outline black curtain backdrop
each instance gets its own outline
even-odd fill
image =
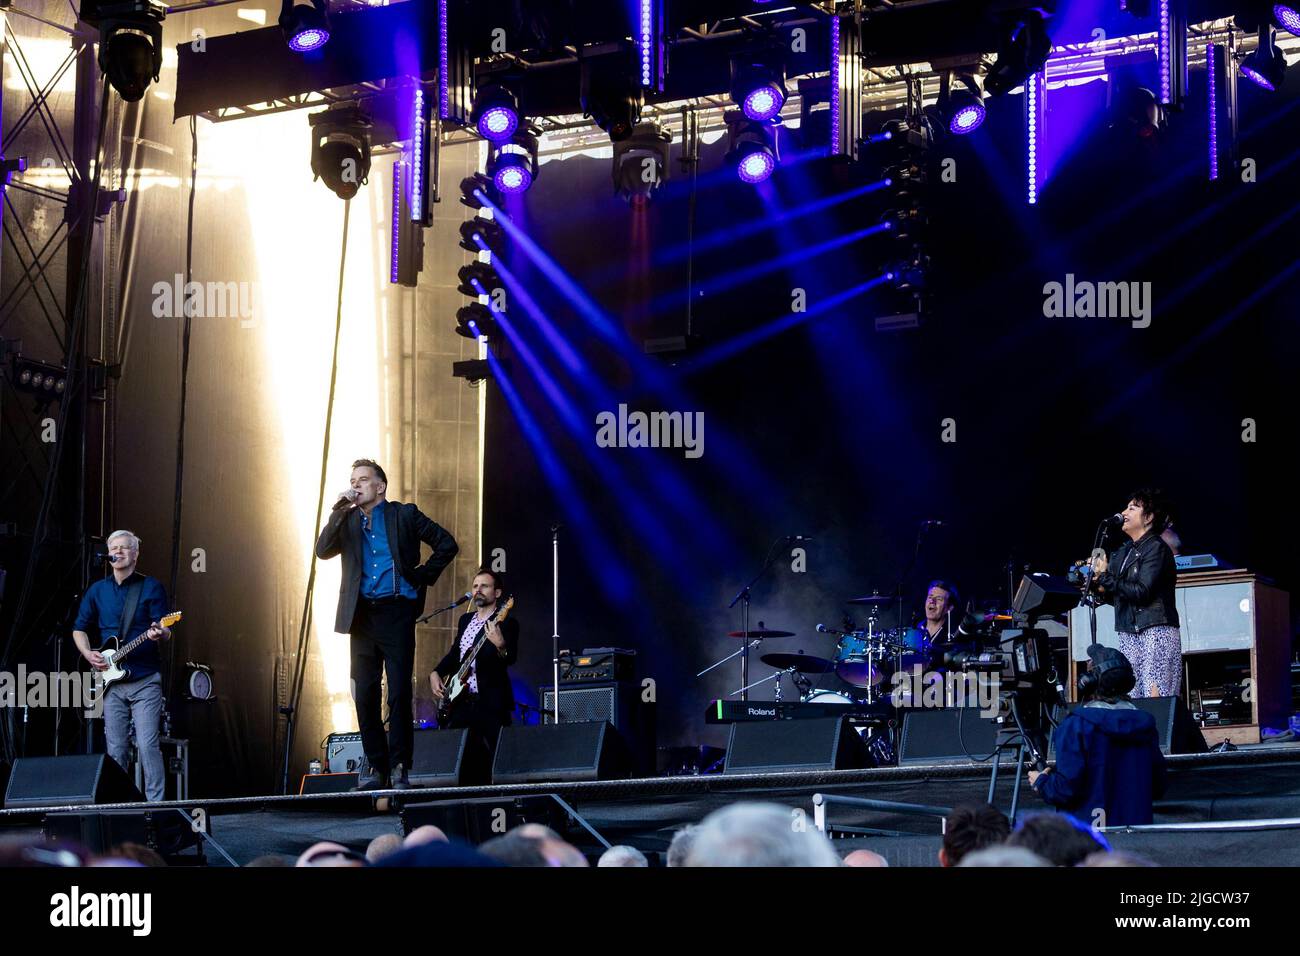
[[[726,607],[780,535],[812,535],[803,571],[788,544],[753,591],[752,620],[799,634],[761,649],[833,656],[834,639],[814,633],[816,623],[839,624],[849,596],[902,586],[908,617],[917,613],[930,578],[949,577],[976,606],[1003,605],[1022,568],[1058,573],[1087,554],[1099,520],[1124,507],[1136,486],[1157,484],[1173,495],[1184,554],[1209,552],[1293,587],[1296,522],[1284,482],[1297,427],[1288,388],[1297,342],[1291,296],[1298,224],[1293,196],[1296,100],[1244,90],[1241,153],[1257,163],[1258,181],[1248,184],[1230,167],[1215,184],[1206,177],[1203,75],[1194,75],[1190,102],[1155,146],[1107,131],[1104,84],[1052,94],[1052,109],[1084,130],[1032,208],[1024,202],[1023,104],[1018,96],[993,102],[985,128],[935,147],[957,175],[933,186],[932,313],[919,330],[877,334],[872,319],[891,305],[874,291],[825,309],[824,302],[881,272],[889,250],[878,236],[806,256],[799,253],[875,223],[883,207],[877,192],[806,218],[780,215],[861,184],[853,172],[823,161],[786,164],[766,188],[752,189],[719,168],[725,142],[706,145],[696,201],[691,347],[685,354],[623,355],[518,245],[504,259],[529,301],[512,291],[500,375],[489,391],[484,502],[485,554],[503,548],[524,634],[515,680],[531,699],[550,678],[551,524],[560,521],[560,647],[626,646],[638,651],[640,675],[656,681],[661,745],[725,742],[724,730],[702,724],[706,703],[739,687],[738,664],[695,678],[696,671],[740,646],[723,634],[740,626],[739,610]],[[685,332],[686,260],[670,256],[687,238],[690,185],[674,152],[671,177],[647,209],[635,209],[611,194],[609,158],[580,156],[546,164],[535,186],[511,213],[536,244],[595,300],[636,352],[645,340]],[[680,449],[596,447],[596,416],[623,401],[632,409],[703,412],[704,454],[689,460]],[[1044,283],[1078,280],[1150,282],[1155,311],[1147,329],[1121,319],[1044,317]],[[719,344],[790,317],[795,288],[805,290],[811,318],[704,368],[697,364]],[[577,358],[576,373],[548,345],[547,322]],[[924,520],[945,522],[926,533],[905,580]],[[1243,441],[1245,419],[1254,421],[1256,441]]]

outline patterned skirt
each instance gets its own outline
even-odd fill
[[[1164,625],[1156,625],[1145,629],[1138,634],[1117,631],[1121,651],[1132,665],[1137,684],[1131,694],[1134,698],[1178,696],[1182,673],[1182,659],[1181,636],[1178,628]]]

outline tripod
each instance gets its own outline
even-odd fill
[[[1021,719],[1017,702],[1018,691],[1011,691],[1004,694],[1005,713],[1012,719],[1014,726],[1003,725],[999,728],[992,758],[987,803],[994,806],[1001,761],[1003,753],[1014,753],[1016,758],[1015,773],[1010,807],[1007,815],[1013,828],[1016,823],[1021,786],[1025,771],[1026,754],[1032,759],[1040,771],[1046,767],[1046,742],[1039,725],[1027,731]],[[1041,719],[1044,706],[1040,700],[1038,704],[1039,712],[1037,716]]]

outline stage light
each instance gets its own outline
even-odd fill
[[[1051,50],[1051,40],[1047,33],[1042,14],[1035,10],[1027,10],[1015,16],[999,45],[995,62],[988,72],[985,83],[985,90],[992,95],[1002,95],[1021,85],[1031,75],[1041,70]]]
[[[1276,90],[1283,82],[1287,65],[1285,55],[1275,46],[1273,30],[1266,26],[1261,26],[1259,33],[1259,44],[1256,50],[1240,61],[1239,70],[1242,75],[1257,85],[1271,92]]]
[[[487,172],[497,193],[502,197],[520,194],[526,191],[537,177],[539,166],[537,159],[537,138],[527,132],[520,132],[509,141],[501,144],[496,148],[488,163]]]
[[[503,288],[503,284],[495,269],[486,262],[474,261],[463,266],[458,270],[457,275],[459,282],[457,289],[463,295],[476,299],[481,295],[491,295],[494,290]]]
[[[787,96],[783,66],[776,51],[770,49],[734,57],[731,61],[731,81],[730,94],[733,101],[749,119],[761,122],[769,121],[779,115]]]
[[[166,9],[148,0],[126,0],[126,2],[106,4],[83,2],[80,17],[99,28],[98,66],[124,101],[135,102],[142,98],[150,83],[158,79],[162,63],[162,24]]]
[[[498,328],[490,308],[481,302],[474,302],[458,309],[457,314],[458,326],[456,330],[457,334],[467,338],[476,339],[481,337],[492,338],[497,335]]]
[[[1300,38],[1300,11],[1290,5],[1282,4],[1274,4],[1272,8],[1273,19],[1276,26]]]
[[[475,210],[484,209],[484,202],[475,194],[480,192],[492,202],[496,203],[495,188],[491,180],[484,173],[476,172],[461,181],[460,186],[461,196],[459,201],[463,205]]]
[[[67,372],[63,367],[24,358],[15,353],[12,359],[12,381],[17,389],[37,395],[42,403],[62,395],[66,388]]]
[[[505,142],[511,138],[519,126],[520,118],[518,102],[514,93],[502,82],[487,84],[480,88],[475,98],[471,118],[479,134],[486,139],[495,143]]]
[[[584,63],[581,74],[580,100],[584,113],[616,143],[629,137],[639,122],[644,100],[643,89],[619,66],[604,65],[599,67]]]
[[[459,247],[473,253],[478,253],[486,249],[498,255],[505,245],[505,235],[500,225],[493,220],[476,217],[462,223],[459,228],[460,238]]]
[[[645,203],[668,175],[671,134],[667,128],[655,122],[638,124],[630,137],[614,145],[612,174],[615,190],[624,200],[634,204]]]
[[[339,197],[346,200],[355,196],[361,185],[367,182],[371,164],[370,119],[354,102],[309,115],[309,124],[313,130],[312,167],[314,178],[320,178]]]
[[[282,0],[282,7],[278,22],[287,44],[292,51],[299,53],[308,53],[319,49],[329,41],[330,34],[326,0],[310,0],[310,4],[299,4],[292,0]]]
[[[973,74],[957,74],[949,80],[950,85],[947,95],[941,107],[948,120],[948,128],[951,133],[958,135],[966,135],[978,129],[986,119],[987,113],[984,103],[984,94]]]
[[[726,162],[735,168],[740,179],[746,183],[755,184],[767,180],[778,166],[779,158],[775,125],[749,121],[738,111],[730,111],[724,117],[729,133],[729,149],[725,158]]]

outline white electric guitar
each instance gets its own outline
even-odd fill
[[[109,638],[110,643],[99,650],[108,666],[104,670],[96,671],[96,696],[102,695],[112,684],[131,678],[131,668],[123,662],[125,658],[149,639],[147,630],[132,640],[119,646],[117,637]],[[160,627],[170,627],[182,619],[182,612],[176,611],[166,615],[156,624]]]
[[[456,672],[446,684],[446,691],[438,706],[439,723],[443,723],[450,712],[451,704],[467,688],[472,664],[487,640],[487,629],[485,625],[473,646],[463,659]],[[505,621],[514,605],[514,599],[511,595],[489,620],[499,624]]]

